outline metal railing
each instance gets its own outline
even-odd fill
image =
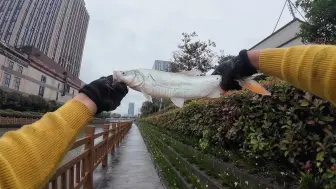
[[[108,154],[118,147],[126,134],[131,127],[132,122],[121,122],[119,123],[114,123],[104,124],[104,131],[99,133],[95,133],[95,126],[87,126],[86,131],[85,137],[80,139],[76,141],[70,150],[71,150],[84,146],[83,151],[78,155],[57,169],[57,170],[44,189],[78,189],[83,187],[85,189],[93,189],[93,172],[98,166],[101,162],[102,167],[107,167],[108,158]],[[103,136],[103,140],[97,144],[94,144],[95,139],[100,137]]]

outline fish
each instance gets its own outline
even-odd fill
[[[186,100],[205,98],[219,98],[223,90],[220,88],[221,76],[219,75],[202,75],[202,71],[198,70],[184,71],[175,73],[156,70],[152,69],[141,68],[139,69],[135,69],[123,71],[113,71],[113,76],[114,82],[122,82],[135,91],[141,92],[148,101],[152,102],[152,97],[169,98],[177,107],[182,108]],[[253,79],[257,74],[238,81],[242,87],[262,95],[272,95],[266,89]]]

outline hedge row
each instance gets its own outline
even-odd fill
[[[234,165],[232,161],[228,162],[222,161],[209,154],[205,154],[202,150],[196,149],[180,141],[181,138],[185,139],[189,137],[180,136],[175,133],[170,132],[151,125],[144,122],[140,122],[139,128],[142,130],[147,131],[151,137],[150,137],[142,131],[143,136],[145,139],[154,138],[164,143],[176,152],[191,164],[196,167],[204,173],[198,176],[205,177],[201,175],[207,175],[208,179],[203,179],[208,184],[212,182],[214,184],[209,185],[209,188],[217,188],[216,186],[210,187],[210,186],[217,183],[221,184],[223,188],[248,188],[250,189],[255,188],[264,189],[269,188],[267,189],[280,188],[276,186],[286,186],[286,188],[298,188],[291,183],[286,180],[281,181],[281,178],[273,179],[267,176],[252,174],[246,169],[243,169]],[[187,175],[191,175],[194,173],[190,173]],[[149,145],[148,148],[152,148]],[[248,182],[248,185],[244,184]]]
[[[37,112],[22,112],[11,110],[0,110],[0,116],[3,117],[8,117],[25,118],[39,118],[44,114]]]
[[[17,111],[28,111],[39,112],[43,113],[53,111],[60,107],[62,105],[53,100],[51,101],[47,101],[41,97],[36,95],[31,95],[27,96],[20,94],[22,93],[14,92],[7,92],[0,90],[0,108],[3,109],[11,109]]]
[[[336,121],[335,123],[336,110],[334,106],[323,100],[275,79],[269,79],[263,83],[273,94],[270,96],[262,96],[254,94],[248,91],[241,91],[233,92],[219,99],[208,101],[204,100],[192,101],[183,108],[174,110],[161,114],[145,118],[143,120],[151,123],[182,134],[194,136],[200,140],[199,145],[206,149],[210,145],[220,146],[224,148],[239,151],[245,155],[253,158],[276,162],[287,167],[298,175],[302,172],[301,179],[314,178],[313,182],[317,185],[324,186],[327,188],[336,188]]]
[[[191,165],[184,161],[179,155],[175,153],[159,139],[147,130],[147,127],[139,126],[141,133],[150,149],[151,152],[153,148],[158,150],[160,154],[166,161],[166,166],[171,170],[176,170],[174,175],[175,176],[171,178],[167,177],[163,178],[168,182],[170,188],[202,188],[206,188],[206,184],[210,183],[201,182],[201,178],[196,175]],[[162,169],[165,167],[159,167]],[[187,182],[187,184],[183,183]],[[179,185],[178,187],[175,185]],[[192,187],[189,186],[192,185]]]

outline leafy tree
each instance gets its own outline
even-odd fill
[[[173,104],[171,100],[172,99],[166,98],[164,98],[162,102],[163,109]]]
[[[336,44],[336,0],[296,0],[296,6],[299,6],[304,11],[307,22],[301,25],[301,30],[298,34],[302,39],[303,44],[304,43],[329,44]]]
[[[2,109],[2,105],[6,102],[6,93],[2,90],[0,90],[0,106]]]
[[[215,54],[210,47],[216,47],[216,44],[210,40],[206,41],[202,41],[194,39],[199,36],[194,32],[192,33],[182,33],[183,37],[182,40],[182,44],[179,44],[178,47],[179,50],[173,52],[173,62],[170,66],[170,72],[189,71],[194,69],[198,69],[204,73],[213,68],[212,64]]]
[[[236,56],[232,55],[229,55],[231,54],[225,55],[223,50],[222,52],[221,50],[221,56],[220,54],[217,58],[217,65],[214,66],[214,69],[218,67],[217,66],[233,58],[234,57]]]
[[[222,52],[221,50],[221,54],[222,55],[218,56],[218,64],[221,64],[229,60],[230,60],[236,56],[232,55],[229,55],[231,54],[225,55],[223,50]]]
[[[29,95],[29,99],[30,98],[32,102],[31,103],[31,111],[42,112],[47,112],[48,110],[48,108],[47,101],[41,97],[36,95]]]
[[[8,94],[7,92],[6,100],[4,104],[2,104],[2,108],[5,109],[11,109],[19,111],[22,111],[20,104],[20,99],[21,95],[19,93],[15,92],[9,92]]]
[[[111,117],[111,113],[109,112],[102,112],[94,117],[104,119],[107,119],[105,118],[110,118]]]
[[[121,114],[117,113],[112,113],[111,116],[113,118],[120,118],[121,116]]]
[[[142,117],[143,116],[147,116],[157,111],[158,111],[159,108],[157,104],[147,101],[143,102],[141,109],[140,109]]]

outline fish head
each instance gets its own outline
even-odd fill
[[[144,80],[142,76],[138,71],[134,70],[130,70],[126,71],[115,71],[113,72],[113,76],[114,80],[118,82],[122,82],[129,86],[129,87],[134,88],[138,87],[142,84]]]

